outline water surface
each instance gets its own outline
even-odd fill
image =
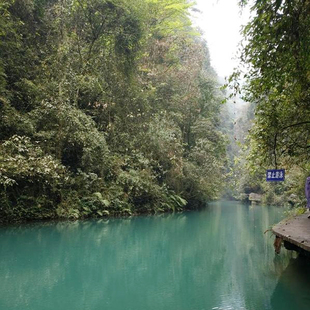
[[[283,209],[257,206],[252,207],[230,202],[217,202],[202,211],[166,215],[108,220],[35,224],[0,228],[0,310],[143,310],[180,310],[251,309],[255,310],[272,309],[290,310],[310,309],[310,266],[308,261],[299,258],[284,250],[279,256],[275,256],[272,244],[274,239],[266,230],[281,219],[283,215]]]

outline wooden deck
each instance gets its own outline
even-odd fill
[[[310,254],[310,218],[308,218],[310,213],[306,213],[301,215],[300,215],[293,218],[284,220],[273,227],[272,230],[276,237],[280,238],[284,240],[284,246],[290,250],[294,250],[305,253]]]

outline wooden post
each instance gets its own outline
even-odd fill
[[[276,254],[280,254],[282,243],[283,239],[281,237],[277,236],[275,237],[274,246],[275,252]]]

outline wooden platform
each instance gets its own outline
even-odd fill
[[[285,247],[290,250],[296,250],[300,249],[303,251],[310,252],[310,218],[308,218],[310,213],[306,213],[296,217],[284,220],[276,225],[272,229],[273,233],[278,237],[283,239]]]

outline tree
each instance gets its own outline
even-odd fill
[[[302,164],[306,162],[309,156],[309,139],[310,121],[309,106],[310,94],[309,90],[310,81],[310,3],[306,0],[290,1],[286,0],[278,1],[273,0],[263,1],[255,1],[252,9],[256,14],[245,28],[243,32],[246,44],[241,55],[241,59],[248,68],[248,72],[245,74],[246,82],[244,88],[246,100],[256,105],[255,114],[255,124],[251,132],[252,142],[252,153],[251,157],[254,162],[262,162],[267,165],[276,166],[280,164],[289,166],[295,163]]]
[[[224,138],[219,128],[219,115],[221,98],[216,81],[216,76],[210,65],[207,46],[191,26],[189,10],[192,4],[185,0],[89,0],[6,0],[0,4],[1,47],[0,52],[0,200],[2,220],[14,220],[38,218],[76,218],[182,210],[186,207],[194,208],[217,196],[222,173],[223,159],[225,155]]]

